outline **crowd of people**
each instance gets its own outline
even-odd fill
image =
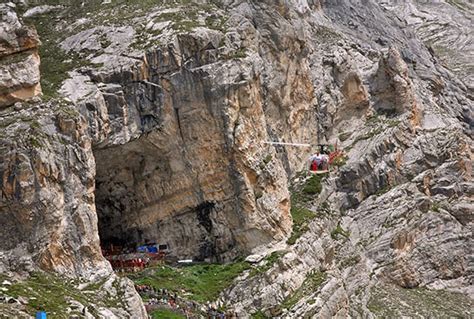
[[[149,313],[161,308],[171,310],[180,313],[188,318],[197,318],[203,315],[208,318],[213,319],[224,319],[227,317],[225,313],[217,308],[215,304],[209,303],[205,305],[202,305],[194,301],[185,299],[178,296],[177,294],[166,289],[157,289],[154,287],[147,285],[136,285],[136,289],[140,294],[147,301],[145,305],[146,309]]]

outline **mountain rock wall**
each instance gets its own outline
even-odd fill
[[[253,313],[274,317],[397,317],[401,316],[440,317],[452,315],[470,316],[472,301],[472,271],[469,248],[472,244],[472,180],[472,100],[467,87],[452,73],[443,66],[418,36],[419,29],[411,30],[397,14],[404,4],[387,12],[383,4],[367,1],[328,1],[304,19],[306,34],[312,35],[308,50],[318,110],[327,139],[337,141],[348,157],[346,164],[322,182],[322,193],[303,204],[317,216],[307,224],[308,230],[293,246],[280,247],[280,257],[273,265],[264,260],[257,265],[266,269],[263,275],[245,275],[222,295],[222,301],[235,310],[237,316]],[[305,178],[297,177],[295,184],[304,184]],[[435,300],[439,306],[433,307],[428,300]],[[296,5],[288,11],[300,12]]]
[[[428,307],[409,304],[406,289],[424,289],[421,295],[441,290],[453,295],[446,301],[460,313],[468,315],[472,294],[472,267],[469,257],[472,238],[472,99],[461,68],[450,72],[428,45],[422,18],[413,29],[407,12],[422,2],[393,5],[374,1],[234,1],[164,4],[148,7],[148,3],[120,6],[94,1],[84,7],[69,5],[30,12],[33,22],[51,21],[51,34],[46,34],[48,49],[64,53],[66,78],[57,83],[59,96],[50,100],[25,102],[12,107],[16,90],[22,87],[39,88],[36,68],[25,81],[0,81],[6,88],[0,113],[0,165],[1,187],[0,220],[5,230],[0,235],[0,271],[49,270],[64,274],[91,278],[111,275],[111,268],[101,254],[101,245],[137,246],[147,242],[168,244],[173,257],[227,262],[265,245],[285,240],[291,231],[289,180],[304,168],[311,149],[273,146],[264,142],[337,143],[347,157],[345,164],[324,180],[321,194],[307,203],[307,208],[322,214],[307,225],[308,231],[293,245],[285,246],[285,255],[260,275],[244,277],[221,296],[228,307],[241,317],[260,311],[270,316],[353,316],[424,314]],[[405,301],[408,310],[393,309],[391,314],[378,311],[382,298]],[[459,10],[450,1],[440,1],[451,10]],[[19,39],[4,48],[21,48]],[[32,58],[38,43],[27,46]],[[462,16],[469,16],[468,4],[463,6]],[[51,75],[45,72],[45,81],[52,84]],[[464,63],[462,52],[454,63]],[[51,14],[62,17],[58,20],[48,20]],[[20,69],[10,62],[4,68]]]
[[[41,94],[41,90],[39,68],[40,58],[38,52],[39,39],[34,27],[26,26],[19,21],[16,14],[8,4],[1,4],[0,7],[0,102],[0,108],[11,105],[16,102],[26,100]]]

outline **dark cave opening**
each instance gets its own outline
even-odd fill
[[[139,139],[123,145],[94,151],[96,162],[96,208],[98,219],[99,236],[104,254],[117,254],[117,250],[126,253],[134,253],[145,246],[166,247],[166,253],[171,260],[190,259],[197,261],[219,261],[219,240],[223,231],[217,224],[218,206],[215,201],[205,200],[195,188],[195,182],[191,179],[176,178],[172,171],[177,169],[173,165],[183,165],[182,170],[186,169],[185,164],[172,163],[145,139]]]

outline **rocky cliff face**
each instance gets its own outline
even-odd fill
[[[10,105],[15,102],[25,100],[36,96],[41,93],[39,66],[39,60],[38,49],[39,41],[38,36],[34,27],[29,27],[21,24],[11,7],[3,4],[0,8],[0,73],[0,108]]]
[[[260,246],[286,239],[291,231],[289,181],[302,169],[310,150],[270,146],[264,141],[311,143],[327,141],[344,148],[348,163],[325,180],[322,192],[303,205],[321,214],[307,225],[309,230],[292,246],[285,247],[285,255],[260,275],[244,277],[222,298],[241,317],[257,312],[294,317],[313,316],[428,315],[429,305],[416,303],[406,288],[422,287],[420,300],[445,300],[455,312],[468,316],[472,295],[472,266],[467,255],[472,244],[472,101],[467,88],[471,74],[457,65],[469,65],[468,52],[471,44],[469,28],[462,28],[458,39],[453,28],[433,39],[427,32],[446,18],[426,3],[408,2],[401,4],[341,0],[337,1],[252,1],[129,3],[89,1],[86,6],[44,6],[27,9],[23,18],[37,26],[43,42],[42,78],[48,93],[43,101],[10,105],[38,93],[37,40],[32,29],[20,26],[12,9],[3,5],[4,29],[11,33],[0,56],[30,49],[21,67],[36,69],[21,80],[0,80],[4,94],[0,120],[2,195],[0,203],[0,267],[1,271],[50,270],[71,276],[107,277],[112,270],[100,253],[100,244],[138,245],[150,241],[168,244],[174,257],[227,262]],[[467,50],[459,50],[448,63],[455,74],[440,63],[439,50],[428,48],[425,42],[464,44]],[[470,3],[442,1],[438,4],[466,21],[473,17]],[[144,314],[142,307],[129,299],[127,311]],[[5,70],[20,70],[20,64],[4,63]],[[408,303],[406,311],[397,307]],[[394,304],[382,303],[388,297]]]
[[[96,139],[93,146],[97,167],[96,199],[102,243],[135,244],[153,241],[169,245],[174,255],[181,258],[187,258],[227,260],[250,250],[261,243],[283,238],[290,228],[289,207],[286,173],[278,162],[271,163],[275,153],[268,147],[264,148],[261,142],[269,139],[264,115],[262,90],[259,72],[251,62],[218,61],[212,56],[223,37],[221,33],[200,30],[202,33],[173,36],[176,46],[149,52],[138,60],[130,73],[104,73],[111,68],[93,71],[89,77],[74,78],[65,82],[65,94],[76,100],[90,123],[91,133]],[[77,86],[86,87],[83,81],[102,82],[88,87],[86,95],[74,97]],[[83,48],[70,47],[80,53]],[[83,41],[76,38],[75,43]]]
[[[313,74],[321,75],[314,86],[320,112],[324,114],[326,132],[330,140],[337,140],[349,156],[346,165],[325,180],[321,194],[305,203],[305,207],[314,211],[317,217],[307,225],[308,230],[295,245],[282,251],[282,257],[261,276],[244,276],[238,284],[223,295],[223,300],[240,315],[251,313],[288,317],[316,316],[325,318],[333,317],[412,316],[423,317],[472,316],[472,267],[469,260],[469,248],[472,244],[472,103],[466,86],[442,66],[416,34],[426,26],[421,24],[414,30],[406,27],[407,22],[396,15],[405,12],[405,5],[393,6],[389,12],[382,4],[338,1],[324,4],[319,11],[307,12],[306,31],[316,37],[324,37],[325,41],[308,41]],[[299,177],[295,185],[303,183]]]

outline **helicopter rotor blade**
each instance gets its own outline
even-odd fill
[[[277,142],[269,142],[265,141],[264,144],[277,145],[293,146],[300,147],[312,147],[312,145],[311,144],[301,143],[295,143]]]

